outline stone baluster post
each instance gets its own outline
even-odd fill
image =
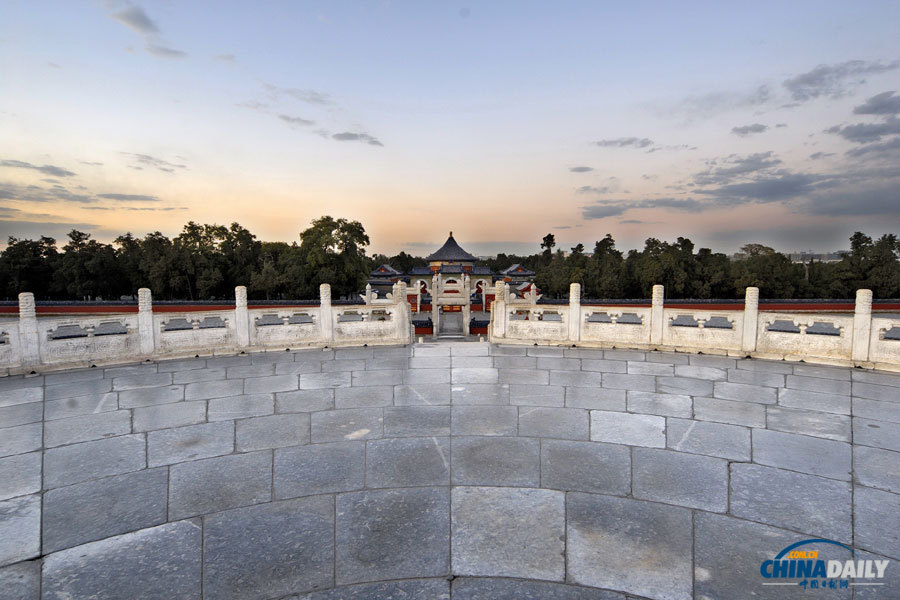
[[[581,285],[578,283],[571,283],[569,294],[569,306],[567,319],[568,321],[568,340],[573,343],[580,341],[581,315]]]
[[[491,339],[501,339],[505,337],[506,330],[507,306],[507,297],[505,294],[505,284],[502,282],[497,282],[494,289],[495,297],[491,309],[491,330],[490,328]]]
[[[857,290],[854,315],[852,338],[852,360],[855,362],[868,362],[871,336],[872,318],[872,306],[873,294],[871,290],[865,289]]]
[[[152,304],[152,294],[150,288],[140,288],[138,291],[138,328],[140,343],[140,352],[142,356],[149,357],[155,353],[155,331],[153,319]]]
[[[752,353],[756,351],[757,344],[758,324],[759,289],[756,287],[747,287],[745,293],[745,303],[743,319],[742,344],[742,352]]]
[[[371,305],[373,299],[372,292],[372,288],[371,284],[366,284],[365,291],[365,295],[364,299],[366,305]]]
[[[650,328],[650,345],[657,345],[662,344],[665,323],[664,308],[664,285],[654,285],[652,289]]]
[[[325,283],[320,285],[320,325],[321,337],[326,343],[334,340],[334,320],[332,308],[332,304],[331,289],[329,284]]]
[[[33,294],[29,292],[19,293],[19,338],[21,346],[21,354],[23,366],[27,367],[39,365],[41,361],[40,350],[40,338],[37,324],[35,302]]]
[[[244,285],[235,287],[235,328],[238,348],[242,350],[250,346],[250,320],[248,308],[247,289]]]

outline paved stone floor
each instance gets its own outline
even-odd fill
[[[613,599],[852,598],[900,598],[900,374],[696,355],[445,343],[403,347],[275,352],[82,370],[0,380],[0,598],[183,598],[239,599],[299,598]],[[835,591],[762,586],[760,563],[794,541],[825,537],[856,547],[858,558],[892,559],[885,585]]]

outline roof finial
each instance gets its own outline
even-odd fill
[[[452,233],[452,229],[449,234],[449,237],[453,237]]]

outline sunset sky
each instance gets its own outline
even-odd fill
[[[237,221],[264,240],[294,241],[311,220],[325,214],[362,221],[372,241],[370,252],[427,254],[443,243],[450,229],[464,248],[478,254],[539,251],[540,238],[552,231],[562,247],[592,243],[611,232],[621,249],[640,247],[648,236],[671,240],[680,235],[721,252],[732,252],[746,242],[761,242],[783,251],[843,249],[855,229],[874,235],[900,232],[900,2],[830,2],[298,2],[3,0],[0,6],[0,237],[57,237],[77,227],[106,242],[124,232],[177,234],[187,220],[225,224]]]

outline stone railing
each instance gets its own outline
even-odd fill
[[[236,304],[232,307],[199,311],[178,311],[154,312],[150,289],[139,289],[138,313],[131,313],[37,318],[34,298],[31,293],[19,294],[19,318],[0,321],[0,374],[7,374],[103,364],[124,363],[151,359],[291,348],[407,344],[411,338],[409,305],[405,302],[406,284],[397,284],[388,301],[375,304],[332,306],[330,285],[321,284],[319,306],[258,308],[248,309],[246,287],[240,286],[235,289]]]
[[[759,311],[759,288],[747,288],[743,310],[678,308],[665,308],[663,285],[654,286],[650,306],[581,306],[580,284],[571,283],[569,304],[541,305],[533,295],[530,302],[512,298],[502,282],[497,284],[489,331],[490,341],[496,343],[669,350],[858,366],[900,371],[900,317],[872,315],[872,291],[858,290],[853,314]]]

